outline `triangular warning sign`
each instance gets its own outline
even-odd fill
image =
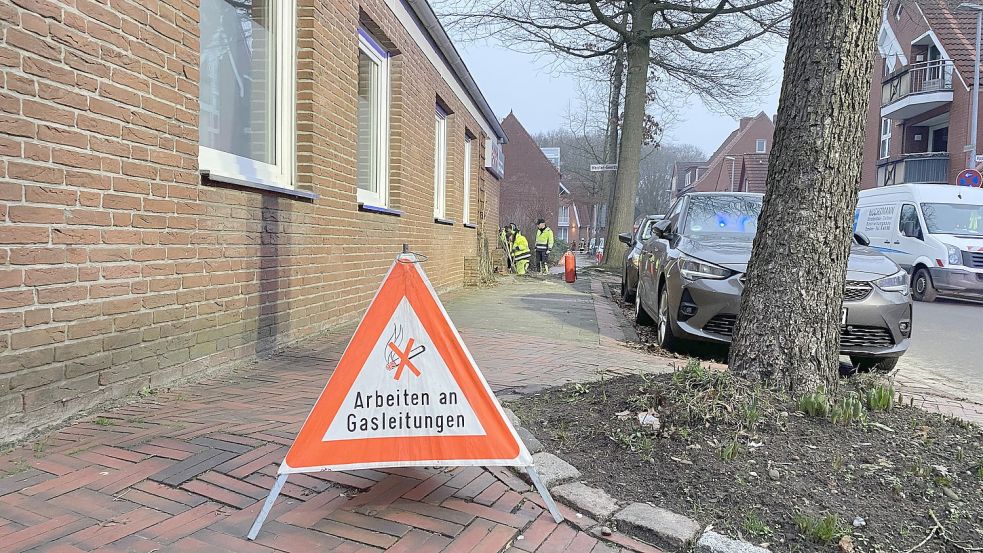
[[[413,255],[402,255],[394,262],[327,384],[280,467],[280,474],[379,467],[459,465],[493,465],[532,466],[531,457],[504,413]]]

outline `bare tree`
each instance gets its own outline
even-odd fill
[[[574,59],[586,60],[611,56],[623,51],[626,74],[623,111],[617,159],[619,169],[613,189],[606,243],[615,243],[619,232],[632,224],[639,178],[639,165],[646,127],[646,105],[651,99],[648,88],[651,68],[662,69],[666,77],[681,82],[679,76],[685,75],[694,83],[713,83],[712,66],[704,64],[698,71],[686,73],[689,54],[717,54],[745,46],[755,39],[770,33],[781,33],[788,18],[785,0],[690,0],[683,2],[651,0],[496,0],[491,3],[481,0],[452,0],[438,7],[453,27],[465,26],[472,37],[494,37],[516,49],[537,52],[547,51]],[[620,270],[621,255],[606,255],[605,264]],[[712,84],[701,89],[710,96],[716,91]]]
[[[772,380],[796,394],[836,386],[842,301],[847,262],[852,240],[852,217],[857,201],[872,62],[881,1],[869,0],[795,0],[782,89],[764,202],[730,355],[730,369],[746,377]]]

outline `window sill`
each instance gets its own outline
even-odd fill
[[[299,199],[312,200],[319,198],[317,194],[307,190],[287,188],[274,185],[249,181],[241,179],[214,174],[206,170],[200,172],[203,184],[214,186],[231,185],[238,187],[247,188],[266,192],[270,192]]]
[[[358,210],[363,212],[374,213],[391,216],[400,217],[404,214],[400,211],[388,208],[379,206],[368,205],[370,204],[358,203]]]
[[[467,228],[474,229],[478,228],[477,227],[477,225],[473,223],[464,223],[463,226]]]
[[[435,217],[434,220],[435,223],[445,225],[452,226],[456,223],[452,220],[436,217]]]

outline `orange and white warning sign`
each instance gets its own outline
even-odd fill
[[[495,465],[532,466],[532,460],[467,349],[418,263],[406,254],[394,262],[321,395],[280,467],[280,474],[378,467],[458,465]]]

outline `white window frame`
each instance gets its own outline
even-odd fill
[[[358,188],[356,167],[356,181],[357,201],[361,204],[380,207],[389,207],[389,129],[390,107],[390,77],[389,56],[376,41],[371,38],[364,30],[358,29],[358,45],[359,51],[367,55],[378,67],[378,79],[376,93],[380,113],[377,118],[376,139],[376,148],[379,153],[379,157],[376,175],[376,186],[377,192]]]
[[[756,139],[756,153],[765,153],[767,150],[767,139]]]
[[[892,127],[891,120],[887,118],[882,118],[881,123],[881,130],[879,146],[879,159],[886,159],[890,157],[890,141],[892,134]]]
[[[464,223],[471,223],[470,215],[471,191],[471,184],[472,148],[473,140],[470,136],[465,136],[464,147],[464,163],[463,186],[463,200],[462,219]]]
[[[447,182],[446,178],[447,168],[447,116],[439,107],[435,109],[434,162],[434,218],[441,219],[446,219],[446,194]]]
[[[270,164],[199,145],[199,173],[208,175],[212,180],[244,184],[254,184],[268,187],[290,189],[295,188],[296,159],[295,155],[296,133],[296,42],[297,34],[295,2],[276,2],[271,0],[274,33],[276,38],[273,44],[276,49],[276,62],[273,68],[276,94],[273,132],[274,152],[274,163]]]

